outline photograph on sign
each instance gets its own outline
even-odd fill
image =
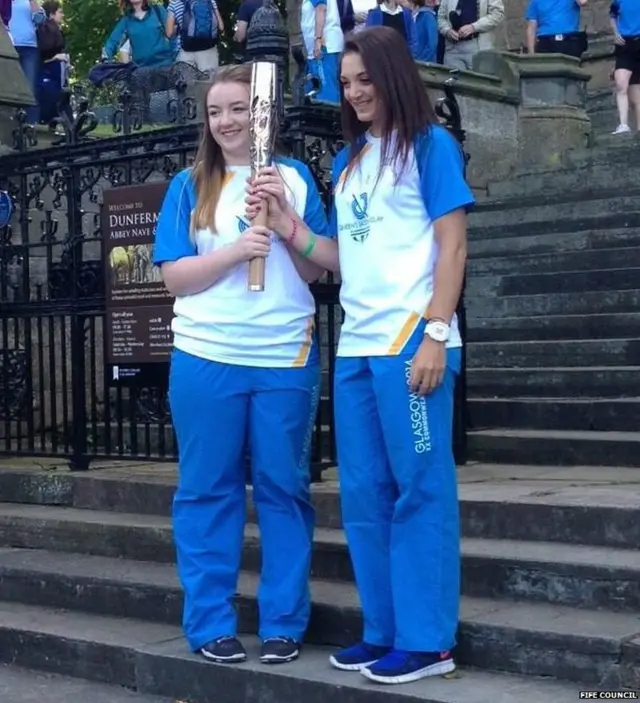
[[[102,212],[106,292],[106,361],[112,368],[106,370],[111,383],[143,382],[156,375],[156,370],[148,366],[168,361],[172,347],[171,323],[173,316],[173,299],[164,286],[160,270],[153,264],[152,255],[156,224],[167,186],[166,181],[139,185],[114,188],[105,191]]]

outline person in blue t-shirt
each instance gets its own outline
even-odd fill
[[[237,616],[233,604],[240,568],[245,522],[245,443],[250,447],[253,496],[261,534],[262,568],[258,597],[262,663],[275,664],[297,659],[310,614],[309,577],[313,539],[314,509],[310,499],[310,448],[320,392],[319,348],[314,328],[315,301],[307,283],[320,277],[324,270],[263,227],[252,225],[245,215],[245,186],[251,173],[249,128],[251,68],[248,64],[220,67],[214,76],[203,107],[206,120],[194,166],[176,174],[169,185],[157,223],[153,262],[160,267],[165,286],[175,298],[173,326],[174,344],[170,365],[169,398],[179,453],[178,487],[173,502],[173,528],[179,576],[185,592],[183,627],[190,647],[210,661],[221,663],[243,662],[248,655],[237,637]],[[320,235],[326,234],[326,215],[309,167],[293,159],[275,158],[276,168],[286,183],[286,196],[298,218]],[[265,259],[265,291],[252,293],[248,287],[249,260]]]
[[[335,420],[343,522],[363,611],[364,629],[362,642],[334,654],[329,661],[339,670],[360,672],[373,682],[399,684],[455,670],[452,654],[459,619],[460,556],[456,469],[452,448],[453,391],[460,368],[462,342],[455,313],[465,272],[467,209],[475,202],[464,176],[464,158],[459,144],[439,123],[406,42],[395,29],[375,26],[347,38],[339,69],[343,87],[342,120],[347,145],[333,161],[333,204],[330,230],[338,241],[318,237],[293,214],[280,195],[276,175],[258,177],[249,192],[249,208],[259,207],[261,197],[269,198],[269,227],[309,260],[341,274],[340,300],[345,314],[337,355],[334,383]]]
[[[587,4],[587,0],[530,0],[524,17],[527,21],[526,38],[527,49],[530,54],[537,53],[560,53],[580,58],[586,49],[586,33],[580,31],[581,8]]]
[[[615,45],[615,65],[614,78],[616,90],[616,98],[619,117],[619,124],[613,134],[627,133],[631,131],[628,123],[629,111],[629,93],[631,78],[640,74],[640,0],[617,0],[611,3],[610,15]],[[636,100],[636,112],[640,118],[640,109]],[[633,89],[637,91],[637,84]],[[640,123],[636,127],[640,130]]]

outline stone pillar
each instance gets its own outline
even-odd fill
[[[278,92],[277,103],[279,112],[283,111],[284,101],[284,90],[289,50],[289,35],[285,21],[275,4],[274,0],[263,0],[263,6],[256,11],[247,31],[244,61],[248,63],[255,61],[265,61],[275,63],[278,68]]]
[[[16,52],[3,24],[0,21],[0,74],[3,78],[0,82],[0,154],[13,146],[13,133],[17,126],[14,118],[16,109],[26,107],[34,104],[35,100],[30,87],[20,66]]]
[[[556,54],[514,55],[502,54],[519,75],[520,104],[518,110],[519,133],[518,146],[519,167],[538,166],[553,167],[560,164],[564,153],[570,150],[587,147],[590,139],[591,125],[586,109],[586,87],[591,75],[580,67],[580,61],[572,57]],[[483,72],[491,61],[491,57],[479,55],[473,69]]]

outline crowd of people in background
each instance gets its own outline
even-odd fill
[[[340,95],[337,66],[346,38],[370,26],[387,26],[400,33],[416,60],[442,64],[455,69],[472,70],[474,56],[479,52],[494,48],[505,13],[503,0],[301,0],[300,26],[310,74],[319,78],[315,100],[337,102]],[[149,0],[119,0],[121,16],[104,43],[102,60],[149,69],[168,67],[177,62],[191,66],[199,72],[210,74],[218,68],[220,61],[218,45],[231,19],[223,17],[215,0],[166,0],[156,3]],[[55,0],[0,0],[0,13],[13,41],[25,74],[37,100],[38,105],[28,108],[28,123],[49,122],[55,117],[60,94],[66,87],[71,67],[62,29],[64,17],[61,3]],[[587,34],[581,27],[581,10],[589,0],[529,0],[525,14],[526,26],[523,50],[529,53],[560,53],[580,58],[588,48]],[[611,24],[615,45],[615,67],[612,73],[619,115],[619,124],[614,133],[628,133],[630,105],[634,107],[640,125],[640,11],[637,0],[617,0],[611,3]],[[236,13],[233,40],[240,56],[252,19],[264,0],[242,0]]]

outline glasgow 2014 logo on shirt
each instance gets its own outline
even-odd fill
[[[370,231],[369,221],[367,212],[369,203],[367,193],[361,193],[359,198],[354,194],[352,197],[351,209],[356,221],[350,230],[350,235],[354,241],[363,242],[368,238]]]
[[[238,229],[240,234],[244,233],[250,226],[250,224],[245,220],[239,216],[237,216]]]
[[[242,234],[250,228],[251,224],[241,217],[240,216],[236,216],[238,228],[239,233]],[[273,243],[278,243],[282,240],[273,232],[271,232],[270,237],[270,241]]]

